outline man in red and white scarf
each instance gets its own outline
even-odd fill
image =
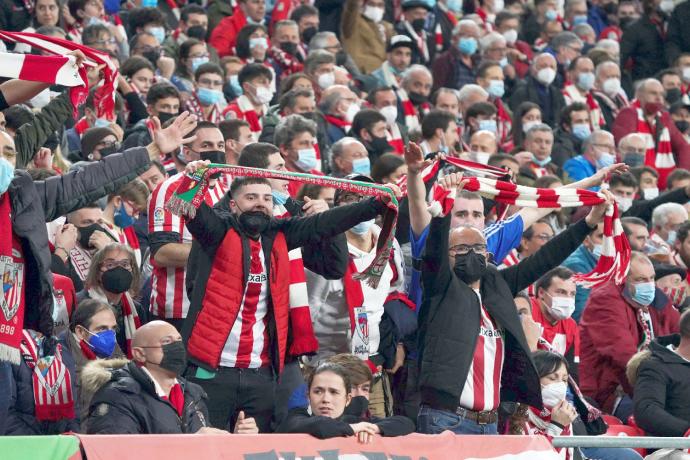
[[[378,69],[372,72],[372,76],[376,77],[379,85],[395,88],[400,86],[402,75],[409,67],[411,63],[413,51],[415,48],[411,38],[405,35],[396,35],[391,38],[387,46],[387,58]]]
[[[202,120],[209,121],[215,124],[219,123],[224,119],[222,115],[225,104],[225,100],[222,89],[224,81],[222,69],[217,65],[213,63],[207,63],[201,65],[195,73],[194,81],[195,89],[191,96],[186,102],[186,110],[195,115],[198,120]]]
[[[291,20],[284,20],[275,25],[271,39],[271,46],[267,53],[268,60],[275,71],[277,82],[295,73],[303,71],[304,67],[303,63],[306,57],[304,50],[300,47],[299,30],[297,23]]]
[[[590,59],[586,57],[580,56],[571,63],[570,68],[567,73],[568,79],[563,89],[563,95],[567,106],[575,102],[585,103],[589,110],[591,130],[599,129],[604,126],[605,121],[598,103],[594,96],[592,91],[595,83],[594,65]]]
[[[410,38],[415,45],[413,49],[412,58],[412,63],[428,66],[431,64],[431,52],[436,46],[434,34],[430,33],[425,30],[426,18],[431,8],[428,2],[421,0],[406,0],[402,2],[402,17],[395,26],[396,33],[404,35]]]
[[[333,144],[348,134],[355,116],[359,112],[360,108],[359,100],[354,92],[347,87],[342,85],[335,85],[321,93],[320,106],[327,124],[327,133],[328,141]]]
[[[647,141],[647,151],[645,157],[645,165],[652,167],[659,173],[658,184],[660,190],[664,190],[666,186],[666,178],[675,167],[690,169],[690,147],[682,134],[676,127],[669,113],[664,108],[664,89],[660,82],[654,79],[647,79],[640,84],[636,92],[636,100],[628,107],[620,111],[615,120],[612,131],[617,142],[628,134],[636,132],[646,137]]]
[[[367,99],[373,109],[378,110],[386,119],[387,142],[394,148],[395,153],[402,155],[407,139],[407,132],[404,126],[397,122],[398,116],[397,98],[395,91],[389,87],[381,87],[370,92]]]
[[[253,63],[245,65],[238,75],[238,80],[243,90],[243,95],[237,98],[233,103],[229,104],[223,112],[223,116],[229,119],[239,119],[247,121],[254,136],[258,139],[262,130],[261,118],[267,113],[268,105],[273,98],[274,94],[272,87],[273,74],[270,69],[259,63]]]
[[[421,119],[431,108],[429,101],[433,80],[431,73],[426,67],[419,65],[413,65],[405,72],[401,84],[401,88],[397,89],[399,117],[402,115],[404,123],[408,131],[421,128]]]
[[[604,61],[597,66],[595,70],[596,81],[592,93],[595,99],[598,103],[604,120],[604,128],[610,131],[617,116],[620,110],[628,106],[629,102],[627,95],[621,86],[621,73],[620,68],[617,63],[610,61]]]

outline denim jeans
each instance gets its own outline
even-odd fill
[[[488,435],[497,434],[497,423],[481,425],[472,420],[467,419],[451,412],[431,408],[425,405],[421,405],[417,420],[417,432],[424,434],[439,434],[447,430],[457,434]]]
[[[642,456],[632,449],[622,448],[581,448],[582,453],[589,459],[594,460],[641,460]]]

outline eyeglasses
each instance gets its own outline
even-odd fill
[[[533,238],[535,238],[539,239],[544,242],[546,242],[550,241],[553,237],[553,235],[542,233],[543,234],[539,234],[533,235]]]
[[[477,244],[471,245],[463,244],[459,244],[454,246],[449,249],[449,253],[454,256],[467,254],[471,250],[478,254],[487,254],[487,248],[486,244]]]
[[[99,45],[106,45],[113,44],[117,43],[115,38],[109,38],[111,39],[106,39],[94,40],[88,43],[84,44],[88,46]]]
[[[203,85],[205,85],[213,87],[220,87],[224,84],[222,80],[213,80],[205,78],[201,78],[200,80],[199,78],[198,84]]]
[[[638,149],[632,148],[628,148],[630,149],[621,150],[621,155],[634,154],[646,154],[646,149],[644,148]]]
[[[615,146],[609,144],[605,144],[595,143],[593,145],[598,148],[605,150],[610,153],[615,151]]]
[[[129,271],[132,271],[132,266],[129,260],[123,260],[107,259],[103,262],[102,269],[106,271],[121,267]]]
[[[350,194],[346,194],[348,195],[344,195],[338,200],[340,205],[347,204],[357,203],[361,201],[366,197],[362,195]]]

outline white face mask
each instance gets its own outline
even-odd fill
[[[620,92],[621,88],[621,83],[620,79],[616,78],[609,78],[603,82],[602,87],[603,91],[609,96],[612,97],[616,95]]]
[[[513,29],[508,29],[510,30],[507,30],[502,34],[508,45],[512,45],[513,44],[517,41],[518,35],[518,34],[517,30]]]
[[[490,157],[491,155],[490,153],[480,152],[471,152],[470,154],[474,161],[481,164],[487,165]]]
[[[642,190],[642,194],[644,199],[647,200],[651,200],[657,198],[659,195],[659,190],[656,186],[655,188],[647,188]]]
[[[346,122],[347,120],[351,124],[354,119],[356,115],[360,110],[360,109],[359,105],[355,103],[351,103],[346,112],[345,116]]]
[[[378,111],[386,118],[387,125],[392,126],[396,123],[398,111],[396,106],[386,106]]]
[[[567,391],[567,384],[564,382],[559,382],[555,383],[552,383],[542,387],[542,398],[544,405],[547,409],[552,409],[562,401],[565,400]]]
[[[528,121],[530,122],[523,123],[523,133],[525,133],[525,134],[533,127],[537,125],[541,124],[541,121]]]
[[[383,18],[384,14],[384,8],[376,7],[367,4],[364,8],[363,15],[367,18],[376,23],[380,23]]]
[[[548,86],[553,82],[556,76],[556,71],[549,67],[542,69],[538,71],[536,79],[543,84]]]
[[[335,81],[335,74],[332,72],[327,72],[329,73],[324,73],[318,76],[318,83],[321,89],[326,89],[334,85]]]
[[[690,82],[690,67],[683,67],[682,72],[682,76],[684,81],[686,82]]]
[[[273,97],[274,93],[270,88],[263,86],[257,86],[256,89],[256,99],[262,104],[269,104]]]
[[[629,209],[630,209],[633,203],[633,199],[629,197],[617,197],[615,198],[618,204],[621,211],[625,212]]]
[[[550,313],[553,318],[559,321],[565,320],[571,316],[575,310],[575,299],[571,297],[565,297],[551,296],[552,301],[549,310]]]

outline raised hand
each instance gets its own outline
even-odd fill
[[[409,142],[404,151],[404,157],[408,170],[408,174],[417,174],[423,170],[433,162],[430,160],[424,160],[424,155],[422,149],[415,142]]]
[[[593,229],[597,225],[602,221],[608,207],[608,206],[613,204],[615,200],[613,195],[607,190],[602,190],[601,192],[605,197],[605,201],[600,204],[593,207],[590,212],[586,217],[586,222],[589,227]]]
[[[195,129],[197,123],[196,116],[190,114],[187,110],[181,114],[165,129],[161,129],[161,123],[157,117],[150,117],[153,125],[154,142],[158,148],[162,153],[169,153],[174,151],[182,145],[193,142],[197,135],[186,138],[184,137]]]

